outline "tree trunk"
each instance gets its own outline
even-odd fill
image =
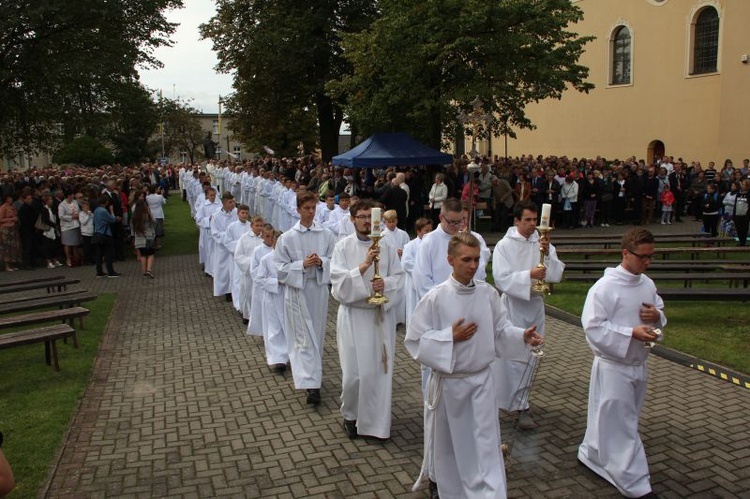
[[[338,154],[338,145],[339,131],[342,120],[342,114],[340,109],[334,105],[330,98],[322,94],[316,94],[316,104],[319,128],[319,136],[322,159],[325,162],[330,161],[332,157]]]

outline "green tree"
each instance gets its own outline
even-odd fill
[[[227,110],[232,119],[233,132],[253,150],[267,145],[282,154],[296,154],[296,148],[301,140],[308,151],[319,145],[324,159],[330,159],[337,151],[339,130],[343,117],[341,100],[333,99],[324,88],[330,80],[340,78],[349,68],[341,56],[340,37],[342,33],[358,31],[367,26],[374,15],[374,2],[366,0],[322,0],[313,2],[306,0],[217,0],[217,15],[201,27],[202,37],[211,39],[219,58],[218,71],[234,72],[234,94],[227,99]]]
[[[121,164],[134,164],[153,157],[149,147],[149,140],[156,130],[158,115],[157,103],[152,100],[151,92],[147,89],[140,85],[124,85],[117,94],[113,102],[106,110],[106,115],[109,119],[107,123],[106,137],[113,146],[115,153],[115,161]]]
[[[376,131],[398,130],[411,132],[415,137],[435,147],[441,146],[441,137],[454,135],[457,115],[462,111],[472,111],[471,103],[477,95],[485,102],[484,110],[508,120],[494,119],[488,128],[497,136],[507,127],[534,128],[524,110],[528,103],[548,98],[561,98],[567,88],[587,92],[594,86],[587,82],[588,69],[577,63],[586,43],[593,39],[569,30],[570,26],[582,18],[582,11],[568,0],[383,0],[378,3],[382,15],[367,30],[343,36],[344,57],[353,65],[353,72],[328,85],[331,95],[348,103],[345,109],[348,119],[364,136]]]
[[[188,159],[192,164],[199,157],[203,156],[203,146],[204,134],[198,117],[199,111],[183,100],[177,99],[160,98],[156,104],[156,111],[159,121],[154,138],[150,146],[155,155],[161,156],[162,144],[162,125],[163,127],[163,134],[164,154],[169,157],[179,157],[182,152],[186,153]]]
[[[64,145],[61,149],[54,154],[53,159],[57,164],[78,164],[90,167],[98,167],[107,164],[113,164],[113,158],[112,151],[95,138],[88,136],[81,136]]]
[[[182,7],[182,0],[5,0],[0,3],[0,150],[7,154],[51,149],[59,139],[69,140],[80,134],[101,135],[111,117],[105,111],[115,103],[123,85],[137,85],[137,66],[160,66],[153,54],[154,48],[169,44],[169,37],[176,27],[164,17],[164,10]]]

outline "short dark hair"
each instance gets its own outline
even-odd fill
[[[535,203],[529,200],[524,200],[526,201],[521,201],[515,204],[513,211],[514,218],[517,220],[521,220],[524,211],[528,210],[536,214],[538,212],[537,207]]]
[[[622,248],[632,252],[638,245],[645,244],[652,244],[655,242],[653,233],[645,228],[637,227],[627,231],[623,236],[621,244]]]
[[[450,212],[459,213],[463,212],[462,206],[460,201],[454,198],[451,198],[444,200],[441,206],[441,214],[445,214]]]
[[[415,227],[416,231],[420,231],[421,230],[425,227],[429,225],[430,227],[434,223],[430,219],[422,217],[422,218],[417,219],[415,222]]]
[[[296,203],[298,209],[305,203],[311,201],[317,202],[317,196],[313,192],[309,191],[304,191],[299,193],[298,191]]]
[[[450,239],[448,247],[448,255],[455,256],[457,249],[460,245],[465,245],[474,248],[480,248],[481,246],[479,239],[470,232],[459,232]]]
[[[355,203],[350,209],[350,216],[355,217],[359,211],[364,211],[370,209],[374,207],[379,206],[379,203],[377,203],[371,199],[361,199]]]

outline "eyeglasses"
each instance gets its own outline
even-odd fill
[[[373,216],[369,215],[358,215],[354,217],[355,219],[363,221],[366,220],[371,220]]]
[[[450,226],[455,227],[457,227],[463,224],[465,224],[465,220],[464,219],[456,220],[451,220],[443,217],[443,221]]]
[[[633,251],[629,250],[628,251],[629,253],[635,256],[641,260],[644,261],[648,260],[651,261],[654,259],[655,253],[647,254],[639,254]]]

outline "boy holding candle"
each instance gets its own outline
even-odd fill
[[[518,203],[514,208],[514,227],[509,228],[505,236],[494,248],[492,266],[495,285],[502,293],[502,301],[508,312],[510,320],[514,325],[525,328],[536,324],[539,335],[544,336],[545,314],[543,297],[533,292],[531,286],[535,280],[544,279],[548,282],[560,282],[565,265],[558,259],[555,249],[547,240],[541,241],[536,229],[537,207],[532,201]],[[528,429],[536,427],[528,403],[534,365],[529,363],[537,362],[525,348],[506,348],[496,360],[493,366],[497,388],[498,407],[502,410],[519,412],[519,429]],[[545,203],[542,208],[541,226],[549,227],[551,206]],[[538,267],[541,249],[545,252],[544,267]]]

